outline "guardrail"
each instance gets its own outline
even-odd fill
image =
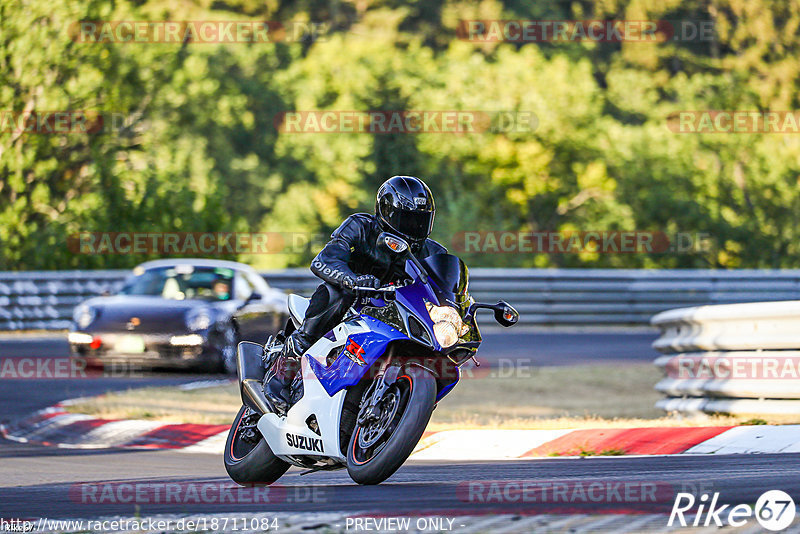
[[[635,324],[646,325],[654,314],[670,308],[706,304],[800,299],[800,270],[747,270],[725,271],[695,270],[535,269],[499,269],[471,268],[470,290],[476,299],[494,302],[502,298],[514,305],[521,313],[521,324],[585,325],[590,324]],[[110,270],[106,271],[68,271],[0,272],[0,330],[39,329],[63,329],[69,326],[73,307],[86,298],[117,290],[129,271]],[[319,282],[306,268],[263,272],[265,279],[275,287],[309,295]]]
[[[671,310],[656,315],[650,322],[661,329],[661,335],[652,346],[664,354],[654,362],[664,373],[664,378],[654,386],[667,397],[656,402],[656,407],[667,411],[688,414],[700,413],[753,414],[800,414],[800,300],[793,301],[707,306]]]

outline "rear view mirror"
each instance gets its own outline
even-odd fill
[[[399,255],[405,253],[409,248],[409,244],[404,240],[387,232],[383,232],[378,236],[376,245],[378,248],[393,254],[397,254]]]
[[[519,319],[519,313],[514,308],[504,301],[499,301],[497,305],[494,308],[494,317],[499,324],[505,327],[510,327],[517,323]]]
[[[519,313],[510,305],[504,301],[500,301],[494,305],[476,302],[472,304],[465,315],[465,320],[471,320],[478,309],[489,309],[493,310],[495,319],[501,326],[508,327],[512,326],[518,322],[519,318]]]
[[[420,274],[420,279],[423,283],[427,283],[428,279],[428,274],[425,268],[421,263],[411,252],[408,243],[403,239],[387,232],[383,232],[378,236],[376,245],[378,249],[396,255],[401,258],[405,257],[415,265]]]

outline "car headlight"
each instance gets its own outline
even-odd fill
[[[207,329],[211,324],[211,317],[209,313],[206,309],[200,308],[202,309],[192,310],[186,314],[186,325],[190,331],[198,331]]]
[[[444,348],[450,347],[458,341],[459,335],[467,334],[468,326],[464,324],[460,315],[456,309],[450,306],[436,306],[426,301],[426,306],[431,320],[434,322],[433,331],[438,343]]]
[[[96,317],[97,313],[93,307],[84,304],[80,304],[74,311],[73,318],[77,326],[82,329],[88,327],[93,322]]]

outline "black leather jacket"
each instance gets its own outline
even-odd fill
[[[322,280],[340,287],[346,287],[347,284],[342,282],[347,278],[354,280],[357,276],[368,274],[375,276],[384,284],[394,281],[402,272],[403,262],[398,262],[395,257],[377,247],[376,242],[381,230],[379,223],[373,214],[359,213],[350,216],[331,234],[331,239],[311,263],[311,271]],[[446,248],[433,240],[427,238],[421,247],[412,245],[412,252],[417,258],[421,259],[434,254],[447,253]]]

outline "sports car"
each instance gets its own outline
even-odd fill
[[[193,367],[211,371],[236,372],[235,356],[237,343],[244,340],[264,343],[268,335],[276,333],[285,323],[287,315],[287,295],[272,287],[251,267],[237,262],[199,259],[169,259],[148,262],[137,266],[117,295],[92,298],[75,307],[72,330],[67,334],[72,354],[92,365],[101,365],[123,362],[145,367]]]

